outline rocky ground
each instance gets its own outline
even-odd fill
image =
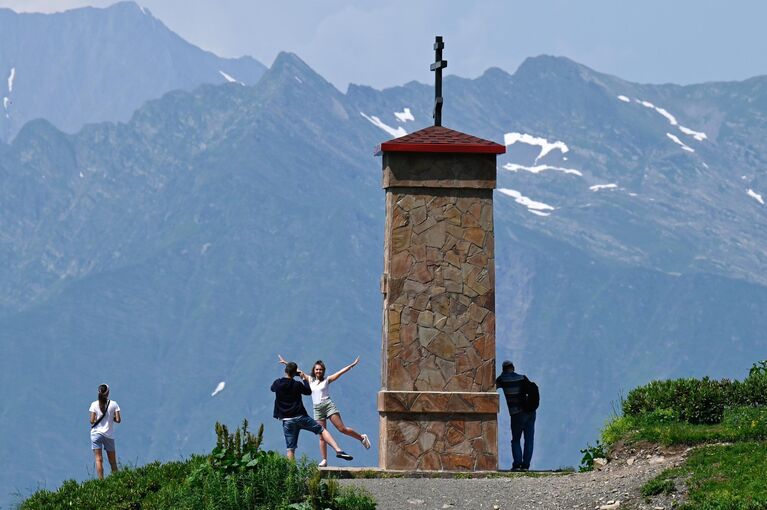
[[[363,487],[373,494],[380,510],[431,510],[454,509],[523,510],[594,509],[669,510],[673,503],[684,497],[677,492],[669,496],[659,496],[647,500],[640,495],[641,485],[666,469],[681,464],[689,449],[667,449],[651,446],[646,448],[636,447],[615,452],[609,463],[597,470],[585,473],[537,473],[505,475],[493,478],[453,478],[447,479],[425,478],[378,478],[341,480],[342,484]]]

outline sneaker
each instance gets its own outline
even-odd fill
[[[326,467],[327,465],[327,459],[322,459],[320,463],[319,462],[318,467]]]
[[[365,434],[360,435],[362,436],[361,441],[363,445],[366,449],[370,449],[371,445],[370,441],[367,435]]]
[[[353,457],[344,451],[340,450],[336,452],[336,457],[339,458],[349,461],[353,460]]]

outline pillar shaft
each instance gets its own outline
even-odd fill
[[[493,205],[492,191],[495,185],[495,154],[384,153],[384,186],[386,190],[386,221],[383,290],[384,297],[382,388],[378,398],[381,427],[380,466],[385,469],[430,470],[497,470],[497,424],[498,396],[495,390],[495,287]]]

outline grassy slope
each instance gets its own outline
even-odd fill
[[[688,398],[680,398],[671,404],[650,412],[644,411],[615,418],[603,429],[602,440],[606,445],[629,444],[640,441],[648,441],[665,445],[685,445],[698,446],[688,457],[683,466],[666,470],[643,487],[642,494],[647,497],[674,492],[681,484],[686,486],[687,495],[683,504],[678,508],[686,510],[767,510],[767,407],[762,405],[750,406],[725,407],[719,422],[701,415],[702,421],[716,421],[715,423],[691,423],[680,420],[680,409],[697,398],[694,393]],[[649,386],[636,390],[651,404],[657,397]],[[762,372],[748,377],[766,377]],[[688,381],[682,381],[679,386],[687,385]]]
[[[120,510],[234,510],[249,509],[280,510],[284,509],[301,510],[325,509],[336,510],[373,510],[376,504],[366,492],[355,488],[340,488],[336,481],[322,481],[317,467],[304,459],[296,463],[272,451],[262,451],[263,425],[255,436],[246,430],[249,425],[245,422],[231,433],[224,425],[216,424],[217,444],[209,456],[194,456],[183,462],[154,463],[138,468],[126,468],[102,480],[90,480],[80,483],[73,480],[66,481],[57,491],[40,490],[21,504],[20,510],[56,510],[60,509],[97,510],[108,508]]]

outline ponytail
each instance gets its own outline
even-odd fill
[[[99,407],[102,413],[105,414],[107,410],[107,398],[109,394],[109,388],[107,384],[101,384],[98,388],[98,397]]]

